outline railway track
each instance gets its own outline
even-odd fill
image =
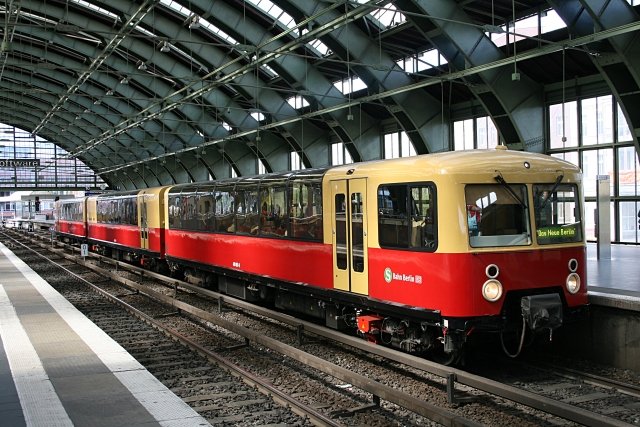
[[[557,416],[585,425],[634,425],[632,406],[630,415],[621,419],[616,411],[595,411],[589,400],[556,400],[552,394],[535,393],[537,381],[511,381],[512,385],[500,378],[491,380],[466,372],[444,367],[392,351],[390,355],[382,348],[351,337],[334,338],[331,331],[284,316],[270,313],[266,310],[253,307],[260,314],[248,316],[237,310],[228,310],[211,317],[218,304],[234,303],[237,307],[253,309],[244,303],[197,289],[191,289],[218,299],[216,303],[204,302],[199,295],[177,291],[177,287],[171,289],[151,283],[151,274],[128,273],[134,289],[138,291],[145,287],[158,289],[166,298],[167,303],[194,316],[200,315],[207,322],[221,324],[216,318],[225,320],[232,331],[235,325],[243,325],[247,330],[262,331],[257,334],[248,333],[245,338],[277,353],[278,346],[264,339],[269,335],[277,336],[287,346],[299,346],[309,353],[322,353],[325,359],[341,362],[340,367],[363,377],[379,379],[382,386],[390,387],[393,394],[400,395],[406,393],[422,401],[429,401],[445,409],[455,411],[448,420],[436,419],[440,424],[461,423],[539,425],[564,423]],[[360,405],[348,404],[339,409],[340,403],[326,398],[320,399],[311,391],[294,390],[290,393],[308,401],[310,405],[323,409],[331,408],[328,414],[336,417],[355,416],[349,421],[362,424],[361,409],[368,409],[368,413],[376,412],[380,397],[387,399],[383,389],[374,387],[365,388],[374,398],[356,387],[358,381],[347,381],[352,378],[344,373],[342,380],[328,379],[334,389],[361,396]],[[257,368],[259,374],[286,388],[288,384],[283,372],[274,370],[266,365],[264,369]],[[425,423],[402,410],[388,409],[392,414],[398,414],[397,423],[404,424]],[[350,349],[341,348],[327,355],[327,344],[324,340],[337,340],[350,345]],[[272,332],[265,332],[265,316],[276,318],[271,323]],[[232,359],[241,358],[241,350],[228,353]],[[312,340],[304,339],[305,333],[313,335]],[[244,345],[241,339],[231,346]],[[134,293],[124,298],[140,298]],[[191,309],[192,304],[202,308]],[[189,285],[181,284],[188,291]],[[390,407],[383,399],[383,406]],[[235,330],[242,335],[246,332]]]
[[[333,383],[320,372],[315,371],[312,367],[323,365],[322,361],[307,355],[290,360],[276,353],[249,345],[244,337],[230,337],[229,332],[216,336],[185,318],[177,316],[176,305],[164,305],[152,302],[138,292],[123,292],[120,286],[105,281],[105,273],[78,271],[79,267],[64,260],[66,274],[61,280],[51,273],[51,261],[40,254],[35,255],[18,243],[13,243],[12,248],[17,255],[26,259],[30,266],[56,287],[62,282],[61,291],[75,306],[74,297],[65,291],[68,282],[79,281],[81,289],[92,279],[98,282],[99,292],[112,302],[118,302],[157,329],[161,329],[192,349],[182,357],[180,347],[164,345],[159,334],[151,338],[145,334],[138,340],[138,321],[110,322],[119,316],[103,313],[105,304],[99,303],[101,313],[96,322],[101,328],[114,333],[113,337],[141,362],[148,361],[144,366],[213,424],[226,423],[230,425],[255,425],[279,423],[290,425],[379,425],[436,424],[423,416],[404,411],[413,418],[406,420],[405,415],[383,409],[376,404],[371,405],[366,401],[372,397],[349,391],[342,383]],[[206,355],[209,360],[233,370],[235,375],[240,375],[243,381],[273,397],[279,397],[279,402],[267,403],[264,398],[244,398],[251,391],[193,394],[194,389],[206,389],[206,385],[198,384],[196,388],[190,384],[176,384],[174,377],[178,371],[180,378],[202,381],[201,374],[212,363],[194,364],[193,352]],[[426,414],[442,425],[479,425],[444,409],[414,399],[414,404],[427,409]],[[256,410],[242,404],[252,405],[292,407],[302,418],[292,422],[289,415],[278,420],[256,418],[256,414],[277,415],[282,409]],[[226,407],[238,407],[232,414],[219,414],[220,405],[210,403],[215,398],[227,398]],[[251,374],[237,364],[248,364],[262,375]],[[78,304],[83,310],[95,298],[90,295]],[[216,380],[212,387],[232,382]],[[140,342],[144,344],[141,348],[130,345]],[[227,358],[220,356],[221,351],[229,353]],[[244,414],[248,421],[238,422]],[[227,329],[239,331],[231,325],[227,325]],[[231,384],[230,388],[235,391],[238,386]],[[94,320],[89,311],[86,316]],[[147,314],[138,313],[143,308]],[[69,280],[69,274],[73,275],[74,280]],[[279,383],[279,388],[274,387],[274,383]],[[388,388],[387,393],[396,393]],[[374,410],[362,412],[365,408]],[[165,347],[167,351],[158,351]]]

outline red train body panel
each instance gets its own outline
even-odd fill
[[[89,241],[97,243],[105,243],[111,245],[125,247],[136,252],[142,250],[139,228],[137,226],[121,225],[113,225],[98,223],[90,223],[88,229],[88,237]]]
[[[371,297],[415,307],[440,310],[443,317],[499,316],[503,306],[485,300],[481,295],[480,289],[486,280],[485,270],[488,265],[494,264],[500,268],[498,278],[510,292],[524,291],[534,289],[555,289],[563,291],[566,278],[569,273],[568,261],[572,259],[586,260],[584,248],[567,248],[519,252],[488,252],[472,254],[451,254],[425,253],[414,256],[407,256],[407,252],[382,249],[370,249],[369,256],[370,285],[369,292]],[[586,292],[573,295],[567,292],[562,293],[569,307],[579,307],[588,303]],[[580,262],[577,273],[586,278],[586,262]],[[392,274],[390,281],[385,280],[385,272],[389,268]]]
[[[87,232],[87,227],[85,222],[72,221],[66,220],[56,220],[56,232],[70,237],[78,238],[82,239],[86,238]]]
[[[174,259],[214,266],[293,283],[302,283],[327,289],[332,288],[331,265],[331,247],[321,243],[274,239],[237,235],[187,232],[179,230],[166,230],[166,257]]]

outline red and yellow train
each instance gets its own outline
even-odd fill
[[[59,237],[88,241],[95,250],[157,269],[168,268],[189,282],[217,288],[221,292],[249,300],[268,302],[283,309],[315,318],[334,328],[355,331],[369,340],[416,353],[435,353],[455,359],[469,336],[481,331],[524,336],[525,330],[550,332],[586,310],[586,254],[580,169],[570,163],[544,155],[499,149],[451,152],[317,169],[114,193],[58,202],[56,227]]]

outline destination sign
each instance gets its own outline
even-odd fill
[[[36,167],[40,166],[40,159],[0,159],[0,168],[5,168],[28,167]]]

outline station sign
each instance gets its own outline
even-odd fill
[[[40,159],[0,159],[0,168],[6,168],[29,167],[40,167]]]

